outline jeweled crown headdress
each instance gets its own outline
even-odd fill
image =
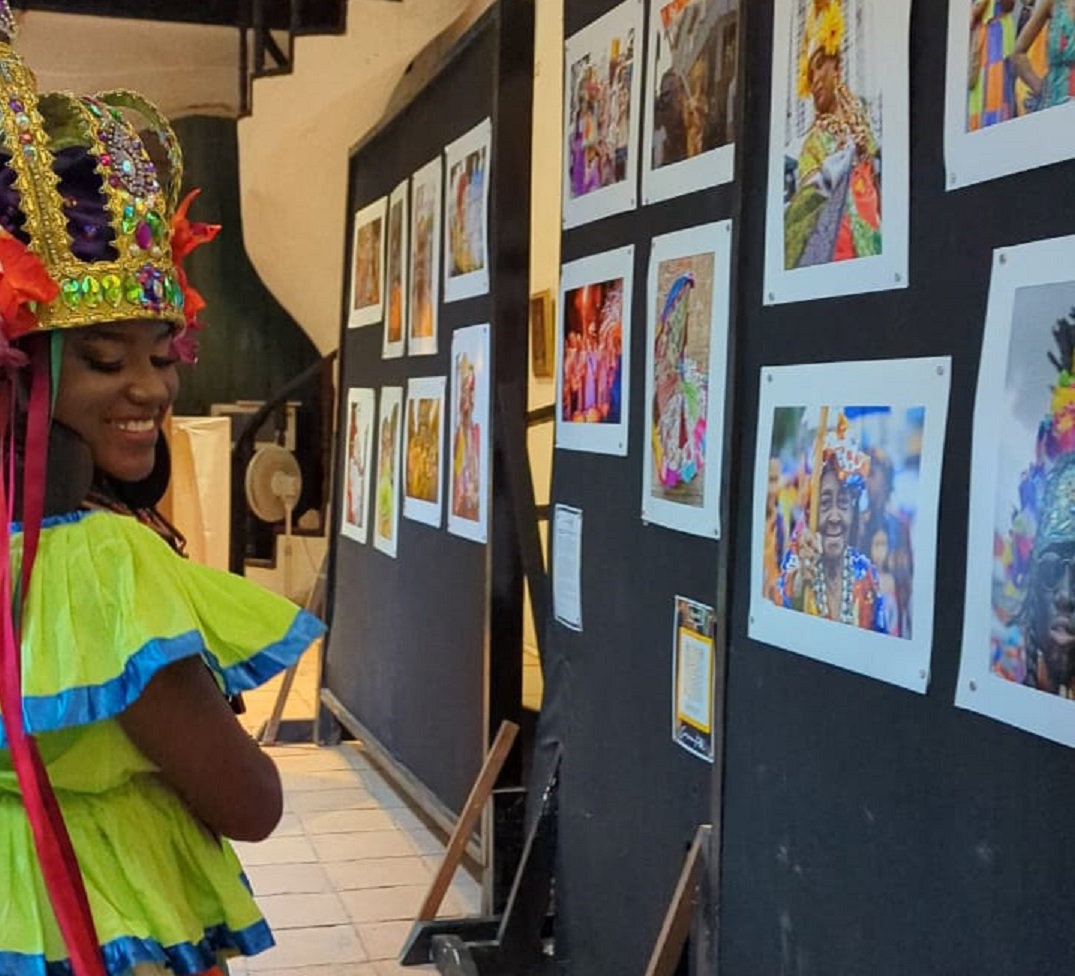
[[[871,461],[870,455],[860,449],[857,439],[853,436],[848,418],[844,412],[840,410],[834,430],[828,431],[825,436],[822,454],[823,465],[831,462],[840,483],[860,492],[865,486],[866,478],[870,471]]]
[[[183,168],[180,148],[170,124],[150,102],[133,92],[117,90],[86,97],[63,92],[38,94],[34,75],[11,45],[0,40],[0,317],[0,329],[7,341],[37,331],[143,319],[170,321],[181,331],[198,328],[197,314],[205,304],[188,283],[181,261],[198,245],[212,239],[219,228],[186,220],[193,193],[179,202]],[[19,243],[39,262],[20,260]]]

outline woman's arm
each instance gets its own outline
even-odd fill
[[[214,831],[240,841],[263,841],[273,831],[282,813],[282,786],[274,763],[242,729],[201,658],[187,658],[165,668],[153,678],[140,698],[118,717],[122,728],[142,753],[159,768],[162,776],[179,794],[198,818]]]
[[[1029,51],[1052,13],[1054,0],[1042,0],[1035,9],[1031,17],[1017,37],[1014,52],[1009,56],[1009,61],[1017,75],[1031,90],[1036,97],[1041,93],[1043,79],[1034,70],[1029,58]]]

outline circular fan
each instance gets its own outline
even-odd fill
[[[277,445],[269,445],[257,450],[247,468],[245,478],[245,490],[248,503],[254,514],[263,521],[273,523],[283,520],[290,522],[290,515],[298,500],[302,487],[302,477],[300,468],[293,454],[285,448]]]

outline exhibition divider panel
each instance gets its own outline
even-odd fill
[[[711,2],[677,50],[653,44],[661,3],[573,0],[564,4],[565,64],[563,274],[557,311],[557,413],[550,530],[554,619],[549,625],[539,747],[554,738],[562,744],[556,888],[556,952],[566,972],[596,976],[644,973],[698,825],[710,822],[714,788],[719,796],[724,632],[722,511],[728,371],[736,190],[729,181],[734,170],[734,116],[727,107],[736,82],[738,19],[735,2]],[[675,122],[659,117],[661,81],[682,86],[700,61],[711,111],[688,160]],[[689,645],[698,652],[690,708],[677,652]],[[671,21],[694,18],[702,4],[668,4]],[[678,457],[662,452],[661,422],[667,421]],[[675,375],[689,378],[690,390],[657,388]],[[677,361],[663,373],[657,344]],[[629,120],[617,107],[629,101]],[[675,404],[690,406],[674,419]]]
[[[843,3],[843,79],[868,106],[860,143],[878,142],[880,165],[880,254],[899,258],[901,223],[909,225],[907,275],[889,266],[886,290],[850,292],[863,263],[853,253],[812,296],[786,294],[809,279],[809,261],[785,277],[795,227],[807,226],[791,181],[804,175],[806,152],[779,140],[811,93],[796,88],[804,5],[788,0],[750,3],[746,40],[738,345],[730,646],[727,689],[719,971],[725,976],[788,973],[1068,974],[1075,963],[1075,942],[1064,906],[1075,897],[1075,859],[1066,840],[1075,799],[1070,752],[1060,745],[972,713],[965,698],[991,690],[1017,699],[1008,722],[1026,727],[1070,701],[1042,691],[1041,673],[1024,667],[1026,619],[1002,611],[1001,598],[1023,585],[1010,571],[1012,517],[1034,492],[1034,477],[1022,481],[1061,365],[1070,369],[1070,351],[1050,333],[1072,312],[1072,264],[1050,279],[1048,249],[1032,252],[1021,272],[1013,246],[1072,233],[1075,163],[1027,169],[1041,152],[1071,152],[1072,118],[1066,105],[1029,114],[1035,97],[1013,74],[1015,36],[1035,4],[990,4],[976,23],[968,2]],[[889,614],[884,636],[854,595],[841,623],[778,605],[798,601],[788,577],[791,526],[785,518],[816,469],[809,454],[825,455],[818,428],[838,439],[840,414],[859,442],[846,441],[844,473],[865,453],[855,549],[873,562]],[[1025,330],[1009,347],[993,349],[991,280],[1022,273],[1028,289],[1008,303],[1007,325]],[[1026,438],[988,484],[978,477],[977,452],[1010,442],[1010,424],[981,422],[993,410],[1019,413]],[[996,126],[986,129],[984,88],[992,54],[982,44],[1010,30],[1009,60],[996,62]],[[984,676],[964,680],[960,646],[973,630],[986,636],[963,647]],[[987,364],[997,352],[1010,358],[988,386]],[[974,532],[978,491],[985,493],[985,531]],[[788,250],[765,257],[782,222]],[[943,402],[932,386],[951,381],[946,434]],[[634,640],[609,658],[650,649]],[[881,538],[864,528],[880,508]],[[890,7],[904,22],[882,31]],[[1070,5],[1037,3],[1058,18]],[[634,781],[665,792],[652,773]],[[627,919],[609,944],[631,937]],[[1013,175],[977,182],[1006,167]],[[1056,449],[1043,438],[1042,458]],[[1020,300],[1031,312],[1019,322]]]
[[[498,386],[526,388],[529,225],[529,153],[533,44],[532,6],[509,0],[489,10],[449,54],[431,82],[352,150],[349,169],[349,224],[341,348],[341,396],[336,467],[335,539],[329,575],[331,624],[323,672],[322,702],[342,725],[366,744],[432,817],[448,828],[462,809],[489,743],[502,720],[520,720],[523,586],[514,520],[498,458],[494,402]],[[501,786],[518,786],[521,768],[517,756],[501,777]]]

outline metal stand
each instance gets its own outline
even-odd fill
[[[400,963],[405,966],[433,963],[443,976],[554,976],[558,970],[552,954],[552,920],[550,914],[552,901],[556,852],[559,772],[560,755],[558,750],[551,777],[543,793],[540,811],[528,835],[505,909],[502,915],[416,923],[400,956]]]

